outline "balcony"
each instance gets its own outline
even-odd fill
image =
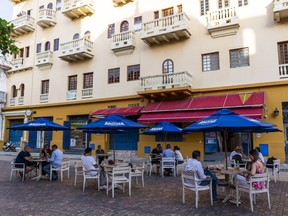
[[[274,0],[274,6],[273,10],[274,16],[274,20],[277,22],[281,22],[281,19],[286,18],[288,17],[288,0]]]
[[[62,14],[63,14],[69,18],[72,19],[83,17],[94,14],[95,11],[93,7],[94,5],[94,1],[92,0],[64,0],[62,10]]]
[[[114,4],[115,7],[120,7],[124,5],[134,1],[135,0],[112,0]]]
[[[56,11],[55,11],[51,9],[41,9],[40,11],[39,9],[38,15],[38,19],[37,24],[41,27],[45,28],[53,26],[55,26],[57,22],[56,21]]]
[[[134,31],[130,31],[126,32],[121,32],[123,33],[113,35],[112,39],[111,50],[114,51],[115,55],[118,56],[125,55],[133,53],[135,46],[135,35]]]
[[[287,80],[288,76],[288,64],[282,64],[280,65],[279,66],[279,75],[280,79],[285,79],[286,78]]]
[[[9,0],[16,4],[19,3],[26,1],[24,0]]]
[[[86,88],[88,89],[83,89],[82,92],[82,99],[88,98],[92,98],[93,92],[93,88]]]
[[[68,42],[61,44],[60,45],[60,53],[59,58],[64,61],[71,62],[82,61],[86,59],[92,59],[94,56],[92,52],[93,52],[93,42],[83,38],[81,39],[79,39]]]
[[[157,97],[173,97],[190,96],[192,92],[192,76],[190,73],[186,72],[179,72],[175,73],[170,73],[158,75],[144,77],[140,77],[140,84],[138,94],[144,97],[154,98]]]
[[[15,37],[26,34],[30,32],[36,31],[35,30],[35,19],[32,17],[26,14],[21,16],[16,19],[12,20],[11,22],[14,26],[14,32],[10,35],[14,37]]]
[[[38,53],[36,54],[36,58],[35,65],[39,67],[51,67],[53,63],[53,52],[51,51],[43,51],[45,52]]]
[[[149,22],[143,23],[143,27],[141,35],[141,39],[150,46],[150,45],[168,43],[172,41],[190,38],[191,34],[190,30],[189,29],[189,20],[188,16],[184,13],[180,13],[180,14],[168,16],[163,18],[154,20]]]
[[[14,97],[12,98],[10,98],[10,106],[15,106],[15,104],[16,98]]]
[[[0,91],[0,104],[5,104],[6,102],[6,93],[2,91]]]
[[[40,97],[40,103],[47,103],[48,101],[48,93],[44,94],[41,94]]]
[[[76,100],[77,98],[77,90],[71,90],[67,92],[66,97],[67,100]]]
[[[22,96],[21,95],[18,99],[18,105],[24,105],[24,97]]]
[[[211,36],[214,38],[222,37],[237,34],[238,29],[240,25],[239,26],[239,21],[236,8],[232,8],[226,8],[218,10],[213,12],[209,12],[207,15],[207,29]]]
[[[27,70],[32,69],[32,64],[30,64],[31,62],[32,61],[28,58],[17,58],[13,60],[12,61],[12,66],[11,70],[8,71],[8,73],[24,71]]]

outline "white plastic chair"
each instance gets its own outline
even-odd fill
[[[13,172],[16,172],[16,176],[17,174],[18,176],[19,172],[22,172],[22,181],[24,181],[25,177],[25,163],[15,163],[16,158],[13,158],[11,161],[11,167],[10,180],[11,182],[12,178]],[[17,167],[18,166],[20,167]]]
[[[178,177],[179,172],[184,170],[186,166],[188,159],[189,158],[185,158],[183,163],[182,164],[178,164],[178,161],[176,161],[176,174]]]
[[[81,161],[79,160],[77,161],[76,159],[74,167],[75,169],[75,174],[74,178],[75,176],[74,181],[74,186],[76,186],[77,178],[79,176],[83,176],[83,166]]]
[[[184,205],[185,203],[185,190],[188,190],[195,191],[196,195],[195,202],[195,207],[198,208],[199,195],[199,191],[202,191],[209,190],[210,193],[211,205],[213,205],[212,185],[212,181],[210,178],[210,183],[210,184],[204,186],[198,185],[203,181],[201,178],[201,180],[197,178],[197,174],[195,172],[189,171],[183,171],[182,176],[182,200]],[[205,180],[209,180],[209,179],[205,179]]]
[[[68,172],[68,178],[69,180],[69,175],[70,161],[66,160],[67,161],[63,161],[61,167],[55,168],[54,169],[51,163],[50,166],[50,181],[52,181],[52,173],[53,171],[60,172],[61,177],[61,181],[63,181],[63,172],[66,171]]]
[[[253,211],[253,200],[255,205],[256,205],[256,194],[263,193],[267,193],[267,197],[268,201],[269,209],[271,209],[270,201],[269,186],[269,175],[267,171],[266,173],[262,174],[255,174],[255,175],[250,177],[249,184],[248,186],[244,186],[240,184],[236,181],[236,197],[237,201],[236,202],[238,208],[239,202],[239,191],[244,192],[249,194],[251,209],[252,213]],[[262,189],[254,189],[252,185],[253,185],[254,182],[264,182],[265,187]]]
[[[147,175],[148,173],[151,177],[152,170],[155,174],[157,171],[157,166],[158,166],[160,165],[156,163],[152,163],[152,160],[150,155],[148,158],[148,162],[147,160],[146,165]]]
[[[142,166],[138,166],[138,164],[135,165],[137,166],[133,166],[131,173],[131,178],[134,177],[136,178],[136,183],[138,186],[138,177],[141,177],[142,179],[142,187],[144,187],[144,177],[145,165],[143,161]]]
[[[277,181],[277,176],[278,174],[278,179],[280,179],[280,159],[276,159],[278,160],[273,160],[273,166],[271,167],[267,167],[269,171],[271,171],[274,178],[275,184]]]
[[[128,167],[114,167],[112,170],[112,172],[106,172],[106,182],[107,186],[106,191],[108,196],[109,190],[112,190],[112,198],[114,198],[114,188],[117,187],[118,187],[123,190],[123,194],[125,191],[125,183],[128,183],[129,187],[129,196],[131,196],[131,168],[130,166]],[[120,184],[124,184],[122,186],[118,185]],[[109,183],[111,183],[111,186],[109,186]]]
[[[89,170],[85,169],[85,167],[82,163],[83,171],[83,192],[85,191],[85,187],[87,187],[87,182],[85,182],[89,179],[93,179],[97,180],[98,191],[100,191],[100,170],[98,170],[96,175],[91,175],[91,171],[96,171],[94,170]]]
[[[175,178],[176,176],[176,170],[175,166],[176,162],[174,157],[172,158],[163,157],[161,163],[161,173],[163,178],[164,176],[164,169],[173,169],[173,174]]]

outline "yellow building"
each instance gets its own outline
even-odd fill
[[[13,64],[7,83],[8,101],[2,113],[4,121],[1,144],[7,139],[22,146],[26,141],[35,148],[41,147],[44,142],[53,142],[65,149],[85,146],[89,143],[96,145],[100,144],[108,151],[112,142],[109,135],[97,135],[87,136],[76,128],[88,122],[91,116],[97,117],[114,112],[126,115],[131,119],[153,126],[157,122],[167,120],[184,127],[222,108],[229,108],[238,113],[275,124],[284,133],[242,134],[229,134],[229,151],[241,144],[246,151],[259,145],[265,154],[285,160],[286,129],[288,108],[287,92],[288,63],[287,0],[222,0],[218,1],[200,0],[149,1],[145,0],[108,0],[104,1],[82,0],[77,1],[71,0],[44,1],[28,0],[11,0],[15,3],[13,15],[14,34],[19,50],[19,54],[11,57]],[[207,155],[223,150],[221,133],[194,133],[189,135],[169,137],[167,141],[172,145],[179,145],[184,156],[191,156],[192,150],[199,149]],[[128,135],[115,135],[117,149],[144,157],[158,142],[164,145],[163,136],[146,136],[132,130]],[[39,117],[46,117],[60,124],[72,127],[72,132],[45,132],[43,141],[40,133],[12,131],[3,129]]]

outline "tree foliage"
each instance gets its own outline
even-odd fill
[[[16,45],[15,44],[16,41],[11,37],[11,33],[15,30],[12,28],[14,28],[13,24],[10,23],[5,20],[0,18],[0,53],[4,56],[7,54],[16,54],[18,53],[18,49]]]

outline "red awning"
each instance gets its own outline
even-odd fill
[[[239,94],[231,94],[211,96],[205,96],[179,100],[157,102],[146,105],[141,111],[141,113],[161,112],[176,111],[186,111],[210,109],[213,110],[225,108],[232,109],[236,108],[249,107],[256,107],[262,106],[265,102],[265,96],[264,92],[255,92],[249,95],[247,93],[247,97],[250,96],[249,99],[245,98],[246,101],[242,101]]]
[[[204,110],[184,111],[166,112],[162,112],[146,113],[142,114],[138,120],[138,122],[143,123],[157,123],[165,121],[174,122],[192,122],[200,120],[209,116],[214,113],[218,111],[219,110],[214,110],[210,109],[212,110]],[[252,118],[259,119],[261,118],[263,109],[262,107],[253,107],[249,108],[242,108],[230,109],[234,112],[238,114]]]
[[[113,114],[117,114],[125,116],[139,115],[141,110],[144,107],[123,107],[121,108],[115,108],[101,109],[96,111],[91,114],[91,116],[105,116]]]

